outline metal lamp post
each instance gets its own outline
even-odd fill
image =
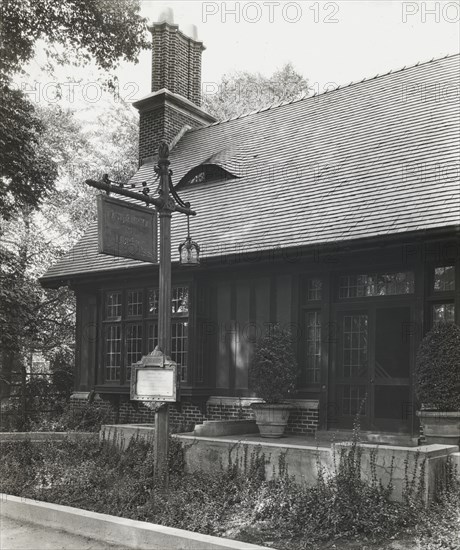
[[[129,197],[155,206],[159,216],[160,235],[159,278],[159,306],[158,329],[159,350],[167,357],[171,357],[171,222],[172,212],[177,211],[193,217],[197,213],[190,209],[190,204],[182,202],[172,186],[169,156],[169,147],[166,141],[161,141],[158,152],[158,165],[155,170],[159,177],[159,198],[149,197],[149,188],[143,183],[144,190],[140,193],[124,188],[123,184],[114,184],[105,175],[102,181],[86,180],[87,185],[106,191],[108,195],[112,193]],[[155,456],[154,473],[156,481],[166,490],[168,482],[168,449],[169,427],[169,407],[166,402],[158,404],[155,413]],[[190,231],[184,244],[189,252],[185,255],[181,254],[181,264],[197,264],[199,260],[199,246],[190,239]]]

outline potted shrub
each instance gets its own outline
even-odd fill
[[[421,410],[417,412],[424,430],[424,434],[428,443],[440,443],[458,445],[460,441],[460,327],[452,323],[437,323],[422,341],[417,354],[415,380],[415,387],[417,398],[421,405]]]
[[[283,401],[294,392],[298,371],[297,361],[294,353],[291,334],[278,325],[274,325],[256,344],[254,357],[249,370],[250,387],[265,402],[252,405],[261,436],[274,438],[283,436],[288,420],[290,411],[293,407]]]

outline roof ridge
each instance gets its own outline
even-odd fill
[[[334,92],[352,87],[372,80],[381,78],[420,66],[429,64],[435,61],[440,61],[447,58],[460,55],[460,51],[454,54],[447,54],[443,56],[424,61],[417,61],[417,63],[397,69],[392,69],[387,72],[370,77],[365,77],[361,80],[356,81],[352,81],[348,84],[344,85],[338,85],[333,89],[324,91],[320,93],[314,93],[311,95],[304,95],[296,99],[286,100],[274,102],[270,104],[248,112],[239,114],[207,125],[192,129],[191,132],[198,131],[202,129],[207,128],[250,116],[264,111],[271,110],[293,103],[298,103],[313,98],[317,98]]]

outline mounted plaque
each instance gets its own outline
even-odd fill
[[[176,402],[177,394],[177,364],[156,350],[152,354],[142,357],[141,361],[131,366],[131,384],[130,399],[140,401]]]
[[[99,253],[149,262],[157,263],[157,222],[155,210],[133,204],[126,201],[117,199],[102,194],[97,196],[98,212],[98,233]]]

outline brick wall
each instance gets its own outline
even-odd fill
[[[319,411],[314,409],[296,409],[291,411],[286,432],[294,434],[305,434],[312,433],[314,434],[318,427],[319,415]]]
[[[195,128],[202,125],[191,115],[187,115],[166,104],[162,105],[152,110],[140,111],[139,136],[139,158],[140,162],[147,157],[157,154],[160,141],[164,138],[169,144],[173,140],[185,125]]]
[[[228,403],[228,400],[206,402],[202,401],[184,401],[170,405],[170,426],[172,431],[192,431],[196,424],[201,424],[206,420],[254,420],[254,414],[250,406],[245,403],[239,404],[237,399],[232,403]],[[109,417],[107,423],[120,424],[134,424],[154,423],[155,412],[141,403],[129,401],[128,396],[122,396],[118,402],[97,398],[95,403],[106,410]],[[318,409],[298,408],[291,411],[286,433],[299,434],[315,433],[318,426]],[[88,402],[83,399],[71,399],[72,407],[84,407]]]
[[[201,58],[204,47],[202,43],[186,36],[179,30],[178,26],[165,23],[153,25],[150,30],[152,34],[152,93],[164,88],[174,93],[179,94],[188,99],[198,106],[201,104]]]

